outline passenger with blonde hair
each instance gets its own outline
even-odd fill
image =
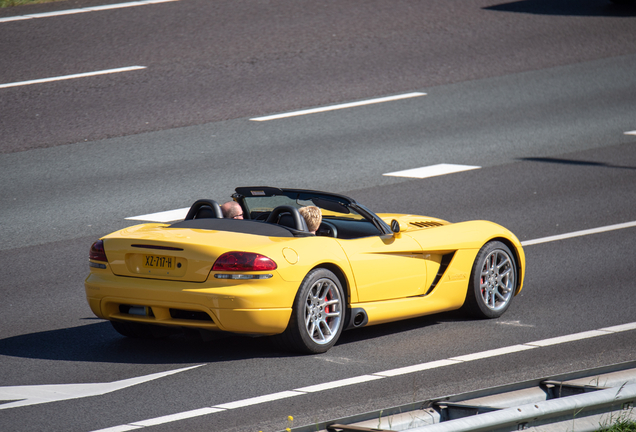
[[[318,207],[314,206],[307,206],[299,209],[299,213],[302,215],[306,222],[309,232],[315,234],[321,223],[322,219],[321,211]]]

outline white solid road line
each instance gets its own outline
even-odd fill
[[[254,405],[278,400],[285,399],[305,394],[297,391],[283,391],[281,392],[275,393],[246,399],[228,403],[217,405],[211,408],[215,408],[224,410],[228,410],[240,408]]]
[[[623,133],[626,135],[636,135],[636,130],[632,131],[630,131]]]
[[[165,416],[132,423],[129,428],[117,430],[131,430],[158,425],[191,418],[206,415],[225,410],[212,408],[201,408],[203,409],[198,409]]]
[[[131,67],[126,67],[83,73],[70,75],[54,77],[40,79],[10,83],[0,84],[0,88],[5,88],[29,85],[43,83],[87,77],[133,71],[147,68],[144,66],[129,66]]]
[[[139,6],[158,3],[171,2],[180,0],[141,0],[139,1],[128,2],[122,3],[73,9],[71,9],[41,13],[17,16],[7,17],[0,18],[0,22],[5,22],[26,20],[50,17],[76,14],[90,12],[106,10],[123,8]]]
[[[412,373],[426,370],[435,369],[455,364],[462,363],[462,361],[458,360],[444,359],[446,360],[441,360],[424,363],[403,367],[385,371],[374,373],[374,375],[385,377],[390,377],[404,375]]]
[[[365,375],[348,378],[330,382],[323,383],[311,386],[295,389],[295,391],[305,393],[311,393],[318,392],[335,388],[337,388],[368,382],[386,377],[373,374],[371,375]]]
[[[443,163],[435,165],[392,172],[383,174],[383,176],[405,177],[410,178],[417,178],[421,179],[426,178],[471,170],[480,169],[480,166],[476,166],[453,164],[447,164]]]
[[[427,93],[416,92],[404,94],[361,101],[328,106],[291,112],[252,118],[249,120],[254,121],[266,121],[291,117],[292,117],[337,110],[361,106],[393,101],[416,97],[423,96]]]
[[[543,347],[557,345],[564,343],[586,339],[592,338],[605,335],[614,332],[602,329],[598,330],[595,330],[557,337],[534,342],[530,342],[525,345],[532,346]]]
[[[273,401],[286,399],[311,393],[324,391],[386,378],[392,377],[464,363],[529,350],[608,335],[615,334],[620,332],[636,330],[636,322],[568,335],[506,347],[440,360],[384,371],[310,386],[246,399],[159,417],[98,430],[93,432],[122,432],[139,429],[149,426],[154,426],[184,419],[192,418]]]

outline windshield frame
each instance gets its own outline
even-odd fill
[[[269,212],[279,205],[291,205],[298,208],[308,205],[315,205],[325,211],[324,218],[328,220],[335,217],[356,220],[366,220],[372,223],[379,230],[379,235],[392,234],[390,227],[370,210],[359,204],[353,199],[343,195],[311,190],[297,189],[285,189],[263,186],[265,187],[237,187],[232,197],[242,206],[245,215],[251,219],[253,212]],[[263,198],[264,203],[267,198],[273,198],[273,202],[276,197],[286,197],[274,206],[269,206],[258,208],[254,208],[253,200]]]

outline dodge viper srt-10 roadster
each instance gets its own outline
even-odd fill
[[[477,318],[497,318],[507,310],[513,297],[522,289],[525,267],[525,256],[520,242],[510,231],[492,222],[478,221],[452,223],[432,217],[403,214],[376,214],[349,197],[318,191],[264,187],[238,187],[232,197],[243,209],[244,220],[224,218],[217,202],[204,199],[195,201],[184,220],[173,223],[149,223],[129,227],[105,236],[92,245],[89,256],[90,274],[84,282],[88,303],[96,316],[110,321],[119,334],[130,337],[156,337],[171,327],[252,335],[270,335],[284,348],[297,352],[320,353],[332,348],[344,330],[460,309]],[[322,222],[315,234],[310,233],[298,208],[315,205],[322,213]]]

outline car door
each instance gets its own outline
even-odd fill
[[[426,279],[426,265],[421,248],[417,242],[407,235],[396,236],[388,235],[382,235],[348,240],[338,239],[350,262],[357,286],[358,302],[368,302],[408,297],[424,294]]]

